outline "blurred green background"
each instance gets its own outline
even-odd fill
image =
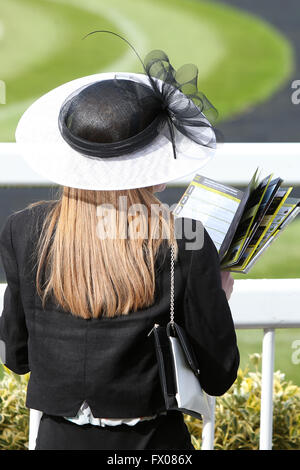
[[[81,40],[88,32],[100,29],[108,29],[125,36],[136,48],[143,58],[151,49],[164,49],[176,69],[185,63],[196,63],[199,68],[199,87],[217,107],[221,121],[267,99],[288,78],[293,66],[292,49],[286,38],[270,24],[257,17],[220,3],[191,0],[59,0],[0,0],[0,36],[0,78],[5,81],[7,90],[6,105],[0,108],[0,142],[14,141],[14,132],[18,119],[31,102],[54,87],[78,77],[108,70],[142,72],[141,66],[131,49],[118,38],[105,34],[96,34]]]

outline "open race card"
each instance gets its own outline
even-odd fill
[[[203,176],[197,174],[189,185],[173,212],[175,216],[195,219],[201,221],[212,239],[218,251],[222,269],[231,271],[247,273],[267,247],[278,237],[281,232],[294,218],[300,212],[300,200],[289,197],[293,187],[281,188],[283,180],[278,177],[273,179],[273,173],[259,181],[257,168],[245,191],[241,191],[230,186],[225,185]]]

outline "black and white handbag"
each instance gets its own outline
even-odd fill
[[[167,410],[177,410],[197,418],[208,417],[211,415],[210,396],[203,391],[200,383],[201,375],[193,349],[183,328],[174,322],[174,246],[172,243],[171,248],[171,280],[170,313],[170,322],[165,326],[161,326],[156,323],[148,335],[154,333],[155,345],[161,384]]]

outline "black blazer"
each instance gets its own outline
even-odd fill
[[[0,337],[6,346],[6,366],[17,374],[23,374],[31,372],[27,391],[26,406],[49,414],[74,417],[83,401],[87,401],[95,417],[127,418],[151,415],[165,409],[159,378],[153,335],[147,336],[155,322],[165,326],[169,320],[170,280],[170,253],[158,257],[156,268],[156,280],[155,301],[151,307],[123,316],[87,320],[76,317],[57,306],[55,302],[49,299],[44,310],[35,287],[35,248],[46,212],[51,206],[52,202],[44,202],[39,206],[25,209],[9,216],[0,235],[0,251],[7,279],[3,312],[0,318]],[[208,233],[204,231],[204,244],[202,249],[186,250],[185,238],[178,239],[179,257],[175,267],[175,320],[185,328],[193,344],[200,364],[202,388],[211,395],[223,395],[236,379],[239,362],[239,355],[231,312],[221,283],[218,253]]]

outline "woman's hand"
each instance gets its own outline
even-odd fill
[[[229,300],[233,291],[234,280],[229,271],[221,271],[221,275],[222,287],[226,294],[227,300]]]

